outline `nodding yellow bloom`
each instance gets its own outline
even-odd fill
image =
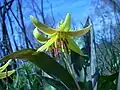
[[[1,79],[5,78],[9,76],[15,72],[15,70],[7,71],[8,72],[3,72],[7,67],[10,63],[11,61],[10,59],[6,64],[0,67],[0,79]]]
[[[90,30],[91,26],[91,25],[80,30],[72,31],[74,30],[70,31],[71,27],[71,15],[68,13],[66,16],[65,20],[62,20],[59,24],[58,28],[54,29],[54,28],[49,27],[46,25],[38,21],[32,16],[30,16],[30,17],[32,21],[32,22],[36,28],[34,29],[33,34],[35,38],[36,38],[38,42],[43,43],[44,45],[40,47],[37,51],[37,52],[46,50],[47,49],[52,46],[54,46],[56,48],[64,50],[65,48],[69,50],[69,49],[81,55],[84,55],[77,44],[76,44],[72,38],[74,37],[78,37],[82,36],[88,32]],[[41,34],[39,31],[40,31],[45,34],[48,35],[48,38]]]

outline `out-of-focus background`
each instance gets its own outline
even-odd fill
[[[95,66],[93,72],[95,72],[96,68],[100,76],[105,75],[111,75],[119,72],[120,58],[120,47],[119,49],[120,43],[120,1],[118,0],[0,0],[0,55],[1,59],[2,57],[11,53],[15,51],[24,49],[25,48],[38,48],[41,44],[38,43],[35,39],[32,32],[33,32],[34,27],[30,19],[30,15],[32,15],[38,19],[38,20],[47,25],[51,27],[56,28],[58,25],[60,20],[64,19],[67,13],[71,13],[71,20],[72,30],[76,30],[81,29],[87,24],[87,25],[91,23],[92,25],[91,31],[90,34],[89,34],[84,37],[78,38],[74,38],[74,39],[81,48],[83,48],[87,45],[90,45],[87,48],[89,52],[91,59],[91,64]],[[32,64],[24,61],[18,61],[14,60],[13,64],[12,68],[18,68],[19,72],[16,72],[18,76],[17,81],[15,77],[14,85],[10,85],[9,90],[30,90],[32,89],[28,89],[33,86],[37,87],[37,83],[42,89],[42,85],[41,82],[37,82],[37,78],[36,80],[36,84],[35,86],[33,82],[34,80],[28,74],[32,73],[34,71],[29,71],[33,66]],[[3,90],[5,81],[1,79],[0,84],[1,82],[0,86],[1,90]],[[16,87],[21,89],[12,89]],[[33,89],[36,90],[43,90],[41,89]],[[90,48],[91,51],[89,51]]]

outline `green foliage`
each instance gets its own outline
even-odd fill
[[[75,89],[77,90],[78,89],[78,85],[77,87],[76,83],[73,78],[66,69],[65,69],[52,58],[46,54],[42,52],[36,53],[35,54],[36,50],[32,49],[24,49],[26,50],[21,50],[13,53],[9,55],[8,55],[2,59],[0,60],[2,61],[6,61],[6,60],[18,58],[19,59],[26,59],[30,61],[36,65],[44,71],[49,75],[57,79],[62,81],[60,82],[62,82],[70,89]]]
[[[113,90],[117,90],[117,83],[118,73],[116,73],[111,75],[101,76],[99,77],[98,86],[98,90],[108,90],[112,89]]]
[[[38,75],[36,71],[38,71],[38,68],[37,70],[35,66],[34,68],[34,65],[30,63],[26,63],[28,64],[23,64],[19,67],[21,68],[16,69],[16,73],[14,74],[12,80],[14,81],[11,83],[8,82],[8,89],[11,90],[43,90],[43,88],[41,78],[38,78],[37,75]]]
[[[50,85],[53,85],[51,86],[55,87],[56,90],[68,90],[68,88],[63,85],[60,81],[50,78],[42,76],[41,78],[47,83]]]

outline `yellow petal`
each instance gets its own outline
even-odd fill
[[[62,21],[62,23],[59,28],[58,30],[63,31],[69,32],[68,31],[70,30],[71,26],[71,17],[69,13],[66,15],[66,17],[64,21]]]
[[[0,79],[1,79],[5,78],[9,76],[15,72],[15,70],[10,70],[12,71],[5,72],[1,72],[0,75]]]
[[[67,32],[67,36],[68,35],[72,37],[79,37],[87,33],[90,29],[92,25],[87,26],[89,27],[84,28],[81,30],[75,31],[71,31]]]
[[[10,59],[6,64],[1,67],[0,68],[0,72],[4,71],[10,63],[11,61]]]
[[[40,34],[38,30],[37,29],[36,27],[33,32],[34,37],[36,38],[38,42],[43,43],[47,42],[47,41],[50,39],[43,36],[45,35]]]
[[[69,37],[67,38],[68,42],[68,48],[77,53],[83,56],[85,56],[82,51],[81,51],[79,47],[75,42],[75,41],[70,38],[72,37]]]
[[[44,24],[38,21],[37,22],[37,18],[36,20],[33,16],[30,16],[30,17],[32,21],[32,22],[35,26],[36,27],[42,32],[48,35],[54,34],[56,31],[55,29],[51,28]]]
[[[59,23],[59,28],[64,22],[62,19]]]
[[[52,38],[51,36],[51,40],[50,38],[47,43],[40,47],[37,51],[37,52],[42,51],[43,51],[49,47],[56,41],[58,36],[56,35],[55,34]]]

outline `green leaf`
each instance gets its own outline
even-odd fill
[[[117,87],[116,83],[114,83],[118,76],[118,73],[117,73],[110,75],[100,76],[98,82],[98,90],[111,90],[109,89],[116,90],[117,88]]]
[[[88,80],[90,81],[82,82],[78,82],[80,87],[81,87],[81,90],[93,90],[92,83],[92,81]],[[106,90],[106,89],[105,88],[105,90]]]
[[[68,35],[72,37],[78,37],[82,36],[87,33],[90,29],[92,25],[87,26],[89,27],[84,28],[81,30],[75,31],[71,31],[67,32],[67,36]]]
[[[69,48],[73,51],[83,56],[85,56],[78,46],[74,41],[75,40],[70,39],[72,38],[70,37],[67,38],[68,42],[68,48]]]
[[[99,90],[110,90],[112,85],[114,85],[114,83],[113,82],[109,82],[107,81],[103,83],[102,84],[98,89]]]
[[[49,75],[53,77],[55,77],[60,80],[71,90],[79,90],[77,85],[74,79],[73,78],[66,69],[63,68],[60,64],[55,61],[57,60],[55,60],[46,54],[42,52],[37,52],[39,53],[33,54],[37,51],[33,49],[24,49],[26,50],[21,50],[13,53],[4,57],[4,58],[0,60],[0,62],[6,61],[6,60],[18,58],[18,60],[21,59],[26,59],[30,61],[36,65]]]
[[[70,90],[68,89],[67,88],[67,87],[63,85],[60,81],[50,78],[42,76],[41,78],[49,84],[58,90]]]
[[[73,51],[71,51],[71,64],[73,64],[73,66],[77,75],[80,76],[80,71],[82,70],[83,66],[86,66],[90,64],[88,62],[89,58],[88,56],[82,56],[79,54]]]
[[[36,38],[38,42],[43,43],[44,43],[50,39],[45,37],[41,34],[40,34],[38,30],[37,29],[36,27],[33,32],[34,37]]]
[[[35,26],[36,27],[42,32],[48,35],[54,34],[56,31],[55,29],[51,28],[44,24],[38,21],[37,22],[37,18],[36,20],[33,16],[30,16],[30,18],[32,22]]]
[[[0,72],[4,71],[10,63],[11,61],[10,59],[6,64],[0,67]]]
[[[5,72],[1,72],[0,75],[0,79],[2,79],[8,77],[16,71],[14,70],[10,70],[12,71]]]

